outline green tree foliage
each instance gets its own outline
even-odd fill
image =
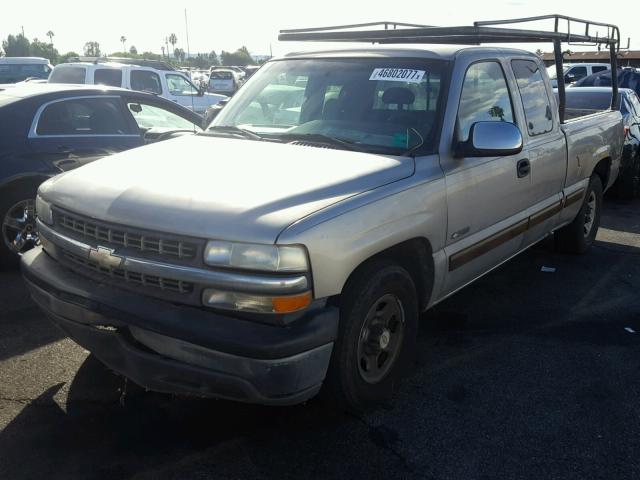
[[[60,56],[58,60],[60,64],[61,63],[68,61],[69,58],[77,57],[81,56],[76,52],[72,51],[69,51]]]
[[[31,55],[30,47],[30,43],[28,39],[20,33],[16,35],[9,35],[6,40],[3,40],[2,44],[2,48],[4,51],[6,56],[10,57],[29,56]]]
[[[168,38],[168,42],[173,46],[171,47],[175,49],[175,45],[176,45],[178,40],[176,35],[173,32]],[[168,57],[169,56],[169,52],[167,52]]]
[[[208,56],[208,59],[211,65],[220,65],[220,61],[215,51],[211,51]]]
[[[52,43],[48,43],[40,41],[36,38],[34,38],[30,45],[30,56],[42,57],[48,59],[52,62],[57,62],[59,57],[58,51],[54,48]]]
[[[99,57],[101,56],[101,52],[99,42],[94,41],[90,41],[85,43],[84,48],[84,54],[85,56],[94,57]]]
[[[136,48],[133,44],[129,49],[129,53],[132,55],[137,55],[138,53]]]
[[[254,65],[255,63],[254,59],[251,56],[247,48],[244,46],[233,52],[234,53],[222,51],[220,56],[222,65],[234,65],[239,66]]]

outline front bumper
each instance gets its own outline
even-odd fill
[[[337,331],[338,319],[337,309],[330,307],[310,311],[302,318],[285,327],[262,324],[218,314],[193,307],[176,305],[124,291],[96,282],[89,282],[83,277],[66,269],[50,257],[40,247],[26,253],[22,259],[22,271],[32,297],[54,323],[58,325],[75,341],[89,350],[111,369],[129,378],[141,386],[154,391],[217,397],[253,403],[285,405],[299,403],[313,396],[318,392],[325,377]]]

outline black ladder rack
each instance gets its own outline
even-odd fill
[[[552,42],[554,46],[555,59],[558,84],[560,119],[564,123],[565,111],[565,87],[563,69],[562,43],[577,45],[604,46],[610,50],[610,59],[612,74],[612,96],[611,109],[617,109],[618,105],[617,59],[616,54],[620,48],[620,31],[616,25],[554,14],[532,17],[474,22],[473,26],[438,27],[385,21],[359,24],[299,29],[280,30],[279,41],[356,42],[387,44],[444,44],[477,45],[485,43],[541,43]],[[502,25],[515,25],[553,20],[553,29],[543,30],[520,28],[507,28]],[[598,27],[607,29],[603,37],[593,31]]]

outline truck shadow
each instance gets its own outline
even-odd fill
[[[91,355],[82,365],[69,386],[57,384],[27,404],[0,434],[0,478],[85,478],[301,478],[380,478],[380,472],[390,472],[384,478],[405,478],[417,474],[412,465],[395,446],[400,436],[390,425],[406,422],[407,411],[431,426],[410,441],[420,446],[442,441],[433,432],[445,432],[453,418],[467,418],[460,410],[461,404],[474,413],[473,421],[489,427],[505,417],[527,418],[531,406],[522,395],[519,403],[496,407],[477,416],[482,403],[501,405],[504,390],[499,382],[474,393],[474,382],[455,377],[473,378],[477,369],[485,365],[503,375],[509,375],[510,364],[499,355],[527,344],[536,357],[538,345],[552,344],[553,348],[538,347],[549,355],[578,344],[637,348],[638,340],[623,330],[627,326],[640,332],[640,302],[637,296],[640,279],[640,248],[598,241],[588,256],[566,256],[555,253],[548,239],[476,282],[422,316],[417,367],[398,392],[393,408],[357,417],[333,410],[317,399],[296,407],[276,408],[150,393],[111,373]],[[473,423],[460,427],[462,437],[475,435]],[[542,375],[540,389],[553,390],[553,382]],[[584,393],[596,388],[580,384],[574,388]],[[590,395],[586,401],[603,401],[597,394]],[[541,272],[541,266],[555,268],[553,272]],[[519,391],[517,384],[510,386],[517,395]]]

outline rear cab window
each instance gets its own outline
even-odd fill
[[[48,82],[51,83],[80,84],[85,84],[86,74],[86,68],[79,66],[62,66],[64,67],[54,68],[49,78]]]
[[[538,65],[535,61],[527,60],[513,60],[511,64],[517,83],[525,115],[527,125],[527,129],[530,136],[535,136],[550,132],[553,128],[553,118],[551,104],[545,84]]]
[[[37,136],[85,136],[108,135],[130,135],[139,133],[132,129],[121,101],[116,98],[75,98],[52,102],[43,109],[37,121],[35,132]]]

